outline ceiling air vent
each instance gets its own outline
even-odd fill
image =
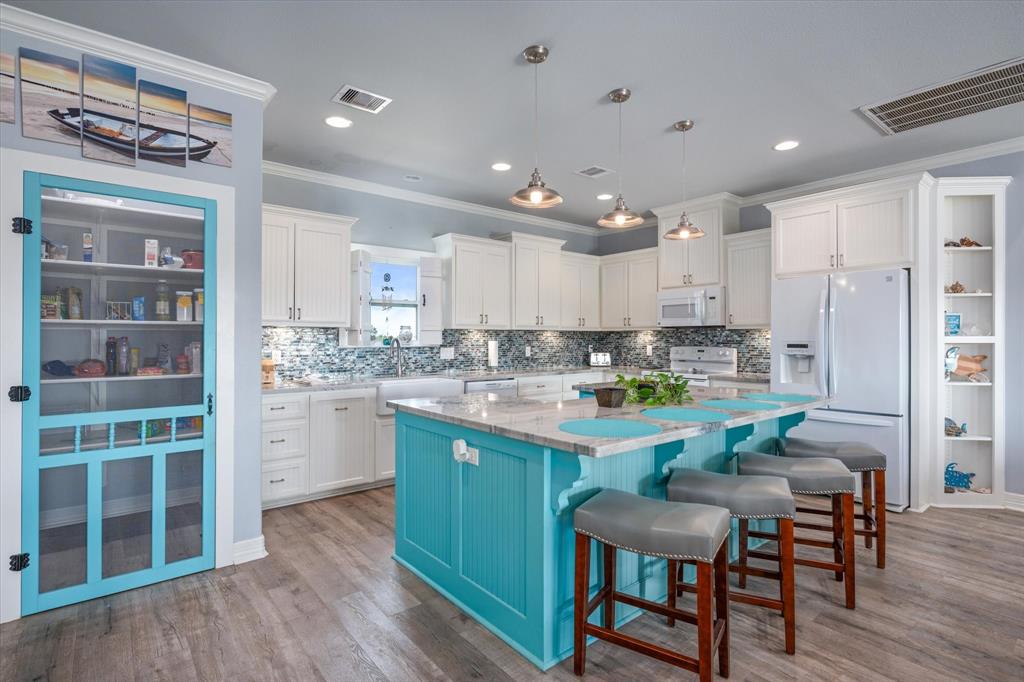
[[[861,112],[887,135],[894,134],[920,127],[1024,101],[1024,58],[1018,58],[976,71],[949,82],[930,86],[889,101],[861,107]]]
[[[594,165],[575,171],[575,174],[590,178],[600,178],[613,173],[614,171],[607,168]]]
[[[332,101],[341,104],[374,114],[378,113],[390,103],[392,102],[392,98],[384,97],[350,85],[343,85],[339,91],[332,97]]]

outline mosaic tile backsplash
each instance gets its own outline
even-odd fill
[[[738,372],[768,372],[770,360],[770,334],[768,330],[731,330],[718,327],[693,327],[661,330],[597,332],[557,331],[522,331],[444,330],[441,345],[455,347],[455,360],[441,360],[438,346],[408,347],[403,350],[406,371],[410,374],[436,373],[448,370],[469,371],[487,369],[487,340],[497,339],[499,343],[499,368],[503,370],[521,370],[559,366],[586,366],[591,350],[611,353],[613,364],[652,368],[668,367],[670,347],[681,345],[727,346],[738,348]],[[281,379],[291,379],[323,374],[389,375],[395,372],[390,348],[376,347],[348,347],[339,345],[339,331],[334,328],[264,327],[262,337],[263,356],[270,357],[273,350],[281,350],[282,361],[276,368]],[[653,344],[653,356],[646,357],[646,347]],[[523,348],[531,346],[531,356],[527,359]]]

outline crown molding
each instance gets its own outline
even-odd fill
[[[350,227],[358,221],[358,218],[337,214],[321,212],[275,204],[263,203],[262,210],[299,220],[334,223]]]
[[[924,172],[943,167],[1016,152],[1024,151],[1024,135],[988,144],[867,170],[811,182],[791,187],[762,193],[741,198],[740,206],[744,207],[780,201],[804,195],[837,188],[848,185],[865,183],[897,176]]]
[[[265,174],[324,185],[447,209],[504,220],[528,224],[549,229],[596,236],[600,235],[603,231],[599,229],[561,221],[463,201],[395,187],[345,176],[311,170],[270,161],[263,161],[263,170]]]
[[[123,39],[5,4],[0,3],[0,28],[44,40],[146,69],[182,78],[230,92],[260,100],[265,107],[278,91],[269,83]],[[143,9],[136,5],[133,10],[142,13]]]
[[[654,208],[650,209],[657,217],[673,216],[677,216],[685,209],[691,210],[697,207],[701,207],[708,204],[715,204],[732,203],[738,206],[743,205],[744,198],[738,196],[727,192],[722,192],[701,197]]]

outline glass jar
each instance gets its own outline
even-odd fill
[[[158,280],[156,286],[155,313],[155,318],[159,321],[171,321],[170,306],[170,291],[166,280]]]
[[[192,320],[192,309],[193,303],[191,291],[176,291],[176,320],[180,322],[187,322]]]
[[[194,321],[200,322],[204,320],[204,288],[196,288],[193,292]]]

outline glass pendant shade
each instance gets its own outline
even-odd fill
[[[601,216],[597,222],[598,226],[610,228],[626,228],[635,227],[641,225],[644,221],[643,217],[628,208],[625,203],[624,199],[620,193],[616,200],[615,208],[611,211]]]
[[[705,236],[705,232],[699,227],[690,222],[686,213],[683,212],[676,227],[670,230],[663,235],[664,239],[675,240],[685,240],[701,238]]]
[[[509,198],[510,202],[518,206],[528,208],[545,208],[555,206],[563,202],[563,197],[556,191],[545,186],[538,169],[535,168],[527,187],[521,189]]]

